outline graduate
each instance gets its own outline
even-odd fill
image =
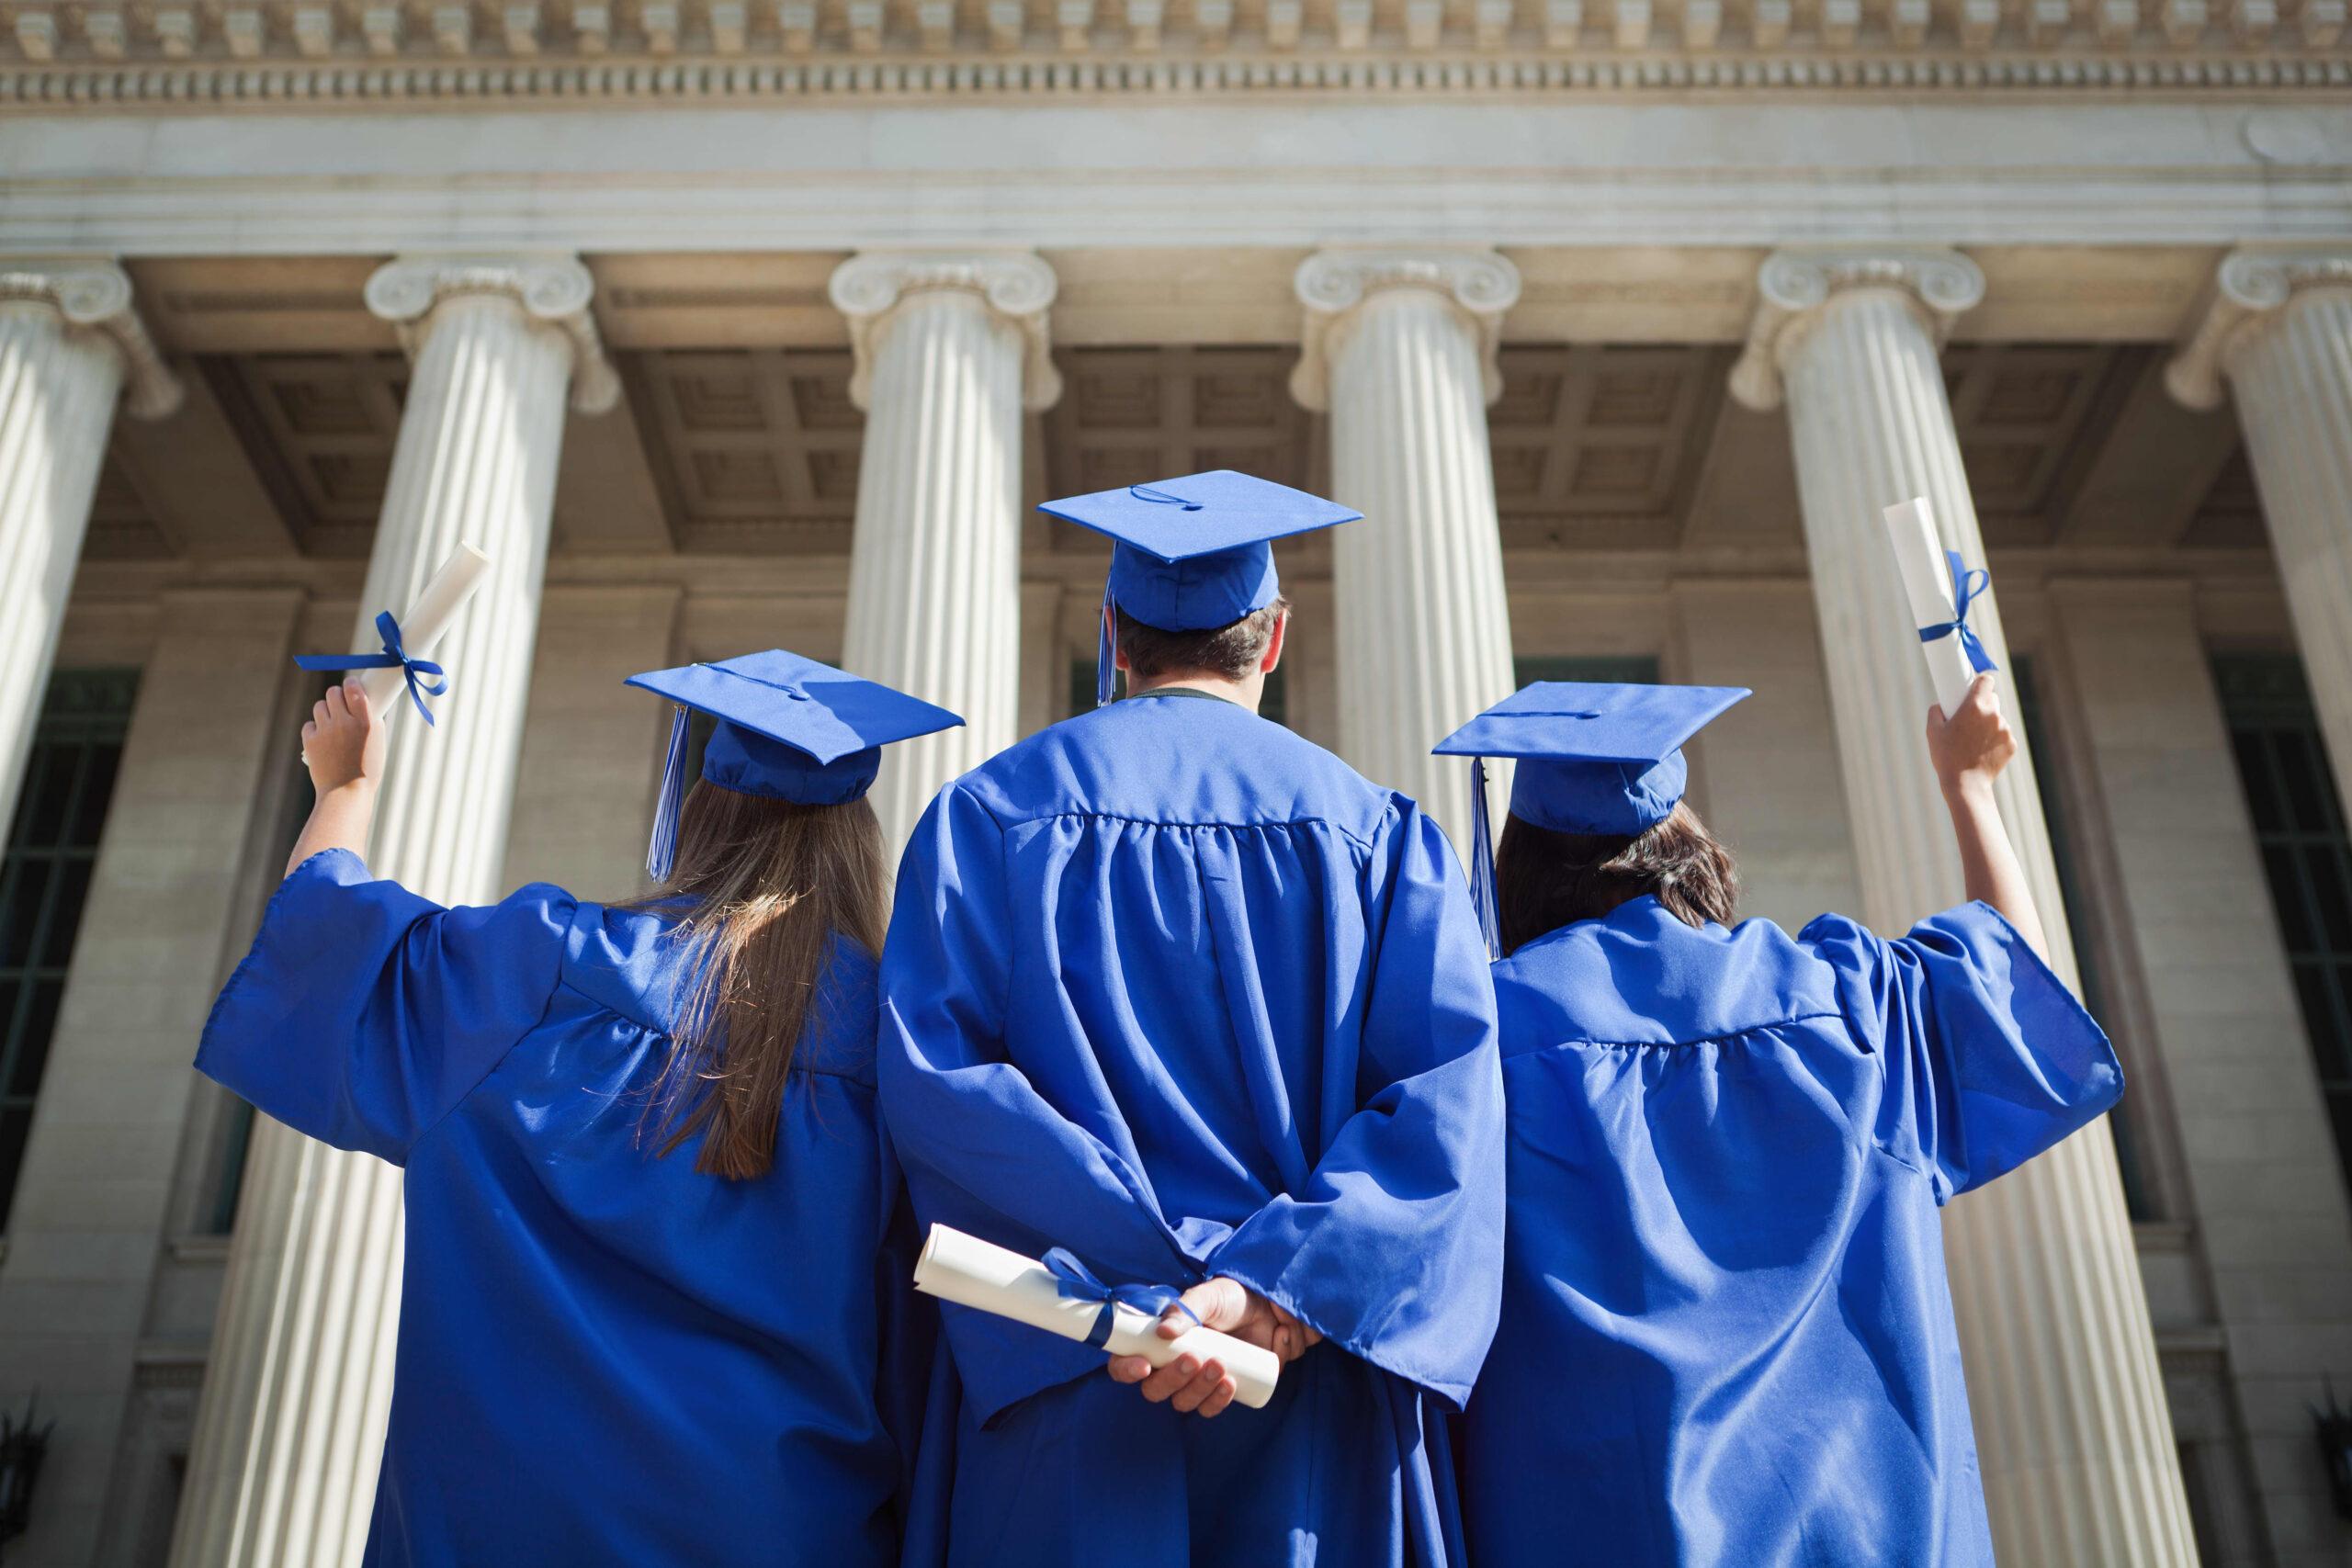
[[[1821,916],[1793,940],[1763,919],[1733,926],[1734,862],[1684,803],[1683,742],[1744,690],[1546,682],[1528,687],[1447,739],[1441,752],[1520,758],[1497,873],[1502,959],[1495,969],[1510,1121],[1508,1254],[1501,1329],[1464,1423],[1463,1473],[1469,1540],[1477,1568],[1661,1568],[1668,1563],[1744,1568],[1990,1568],[1993,1559],[1941,1250],[1939,1206],[2048,1149],[2113,1105],[2122,1084],[2109,1042],[2045,964],[2041,929],[1990,787],[2017,748],[1985,676],[1949,722],[1933,709],[1927,732],[1973,900],[1886,941],[1843,916]]]
[[[1034,1258],[1063,1247],[1105,1284],[1171,1286],[1202,1321],[1290,1357],[1268,1408],[1236,1406],[1224,1367],[1181,1358],[1160,1371],[1012,1322],[950,1306],[944,1320],[962,1392],[947,1548],[954,1564],[1377,1568],[1463,1561],[1444,1419],[1465,1397],[1492,1333],[1500,1270],[1502,1126],[1490,978],[1461,868],[1436,825],[1414,805],[1254,712],[1288,624],[1268,541],[1355,518],[1343,507],[1224,470],[1050,502],[1045,509],[1114,538],[1100,677],[1127,671],[1128,697],[1045,730],[946,786],[919,824],[903,863],[883,966],[879,1076],[885,1110],[922,1221],[945,1223]],[[1159,1330],[1172,1339],[1191,1320],[1171,1310]]]
[[[393,1394],[368,1563],[887,1567],[899,1562],[935,1320],[909,1293],[912,1223],[876,1120],[872,1058],[876,957],[885,920],[886,865],[868,790],[886,743],[959,724],[946,711],[784,651],[632,677],[677,705],[645,901],[606,908],[532,885],[492,908],[446,908],[369,873],[363,860],[385,748],[357,681],[329,691],[301,734],[318,800],[254,946],[215,1004],[198,1067],[300,1133],[404,1167],[407,1236]],[[715,717],[697,783],[682,802],[689,709]]]

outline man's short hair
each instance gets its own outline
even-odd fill
[[[1291,609],[1287,599],[1277,597],[1272,604],[1223,626],[1205,629],[1176,631],[1149,626],[1115,606],[1117,649],[1125,658],[1130,673],[1140,680],[1191,674],[1206,674],[1238,682],[1258,670],[1278,622]]]

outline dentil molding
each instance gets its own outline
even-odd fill
[[[0,260],[0,301],[31,301],[49,307],[62,317],[69,329],[89,333],[106,344],[121,362],[124,373],[123,408],[136,418],[161,419],[178,409],[184,390],[137,314],[130,278],[119,265],[107,259],[9,259]]]
[[[1554,98],[1674,96],[1698,91],[1755,96],[1978,97],[1992,92],[2110,99],[2119,89],[2143,96],[2291,94],[2332,104],[2352,85],[2352,59],[2338,51],[2297,45],[2250,51],[2217,37],[2176,55],[2156,37],[2130,52],[2057,52],[2025,48],[1991,56],[1949,50],[1841,54],[1778,47],[1751,53],[1618,57],[1583,53],[1345,55],[1110,59],[856,57],[806,61],[772,57],[509,59],[469,52],[458,58],[163,59],[133,65],[100,57],[28,63],[0,60],[0,113],[49,114],[96,107],[179,114],[231,109],[283,114],[311,109],[411,111],[419,107],[636,102],[673,104],[1021,98],[1074,101],[1112,97],[1213,95],[1266,98],[1358,96],[1474,99],[1498,94]]]
[[[1057,292],[1057,280],[1050,266],[1032,252],[877,251],[858,254],[834,269],[829,283],[829,297],[849,323],[855,363],[849,394],[858,409],[868,409],[873,354],[895,308],[910,295],[944,289],[974,296],[990,311],[1020,330],[1023,337],[1023,406],[1033,412],[1047,409],[1059,400],[1061,382],[1050,354],[1049,310]]]
[[[1502,317],[1521,296],[1521,275],[1502,255],[1483,247],[1348,247],[1321,250],[1302,262],[1294,277],[1295,291],[1306,310],[1301,358],[1290,379],[1293,395],[1307,409],[1324,412],[1329,406],[1329,363],[1340,346],[1353,312],[1366,300],[1387,289],[1411,289],[1437,294],[1460,312],[1478,341],[1485,400],[1490,405],[1499,397],[1502,385],[1497,357]]]
[[[1894,290],[1904,299],[1924,328],[1940,345],[1956,317],[1983,301],[1986,284],[1981,268],[1964,254],[1943,247],[1796,247],[1775,252],[1763,263],[1758,275],[1759,301],[1742,354],[1728,379],[1731,392],[1744,406],[1762,412],[1778,407],[1783,397],[1782,371],[1788,357],[1822,309],[1841,293],[1854,289]]]
[[[2352,237],[2335,243],[2237,249],[2222,260],[2201,313],[2165,373],[2167,389],[2185,406],[2204,411],[2218,407],[2223,400],[2225,379],[2240,349],[2256,334],[2279,326],[2298,295],[2319,289],[2352,291]]]
[[[435,307],[451,299],[487,296],[506,299],[536,319],[566,334],[572,351],[570,401],[574,409],[586,414],[606,412],[617,402],[621,389],[618,375],[605,353],[590,306],[594,283],[587,268],[575,257],[564,255],[509,255],[466,254],[426,254],[401,256],[374,271],[364,288],[365,303],[372,314],[393,324],[412,358],[420,349]]]

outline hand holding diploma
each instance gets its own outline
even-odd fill
[[[434,720],[424,698],[448,690],[442,667],[416,656],[444,636],[483,578],[490,559],[475,547],[462,543],[436,571],[410,609],[406,628],[389,610],[376,617],[381,653],[296,657],[298,667],[312,671],[365,671],[327,690],[302,729],[303,760],[310,772],[317,798],[288,863],[288,874],[323,850],[341,848],[364,856],[373,816],[376,785],[384,767],[387,725],[403,686],[409,700],[430,724]]]
[[[1255,1409],[1272,1398],[1283,1359],[1272,1346],[1276,1310],[1227,1280],[1213,1280],[1184,1292],[1184,1303],[1156,1312],[1168,1294],[1165,1287],[1105,1287],[1072,1259],[1059,1259],[1061,1270],[943,1225],[933,1224],[915,1268],[914,1287],[925,1293],[1101,1347],[1114,1356],[1113,1375],[1123,1382],[1148,1383],[1163,1371],[1170,1375],[1144,1391],[1148,1399],[1177,1401],[1178,1409],[1214,1416],[1236,1399]],[[1309,1343],[1299,1331],[1288,1340],[1300,1351]],[[1263,1331],[1268,1339],[1254,1344],[1246,1335]],[[1240,1332],[1229,1334],[1218,1325],[1228,1322]]]
[[[438,643],[479,586],[489,567],[489,558],[471,545],[461,543],[435,572],[402,618],[387,610],[378,615],[375,625],[382,644],[380,652],[334,656],[300,656],[295,662],[309,671],[363,670],[357,682],[380,721],[389,723],[395,696],[405,685],[410,701],[429,725],[435,720],[424,698],[444,694],[449,687],[441,666],[420,656]]]
[[[1189,1289],[1161,1317],[1154,1332],[1170,1344],[1184,1338],[1195,1324],[1272,1352],[1279,1363],[1294,1360],[1323,1336],[1231,1278],[1218,1277]],[[1178,1412],[1213,1417],[1227,1408],[1238,1393],[1237,1380],[1219,1359],[1182,1352],[1172,1360],[1159,1364],[1142,1355],[1114,1358],[1107,1369],[1114,1381],[1136,1386],[1148,1402],[1170,1404]]]

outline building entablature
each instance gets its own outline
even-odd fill
[[[0,8],[0,107],[240,105],[277,109],[420,101],[568,100],[1232,94],[1464,96],[1495,93],[1977,93],[1988,90],[2232,92],[2352,88],[2352,62],[2341,51],[2347,0],[1966,0],[1933,7],[1924,0],[649,0],[624,8],[597,0],[522,0],[505,5],[252,0],[17,0]]]

